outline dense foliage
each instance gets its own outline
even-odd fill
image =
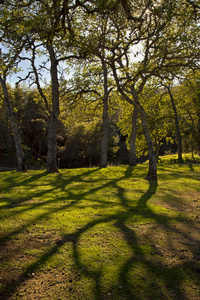
[[[0,23],[0,82],[2,87],[0,99],[1,119],[1,151],[8,152],[15,145],[19,170],[26,170],[27,155],[47,162],[47,172],[58,172],[57,164],[59,160],[59,167],[73,167],[91,165],[106,167],[108,163],[128,161],[120,157],[128,155],[124,145],[124,136],[129,150],[129,165],[137,164],[136,159],[149,157],[149,171],[146,179],[157,179],[156,157],[168,151],[177,151],[181,162],[183,151],[200,152],[200,123],[199,92],[199,60],[200,56],[199,37],[199,1],[180,0],[176,1],[115,1],[68,1],[64,0],[42,1],[20,1],[8,0],[1,2]],[[18,77],[16,88],[7,84],[8,77],[20,71],[19,67],[22,62],[27,64],[26,73]],[[45,82],[44,77],[52,79]]]
[[[96,107],[97,103],[94,102],[86,103],[86,99],[81,98],[73,104],[68,103],[64,97],[61,103],[61,114],[59,124],[57,131],[57,154],[59,159],[59,167],[63,168],[89,166],[94,166],[99,165],[101,132],[102,121],[101,116],[101,105]],[[38,158],[43,166],[46,160],[47,144],[48,111],[46,110],[44,102],[36,89],[31,89],[23,85],[17,88],[9,88],[12,103],[15,113],[16,120],[19,125],[23,145],[26,155],[30,159],[30,154],[35,163],[29,160],[29,166],[32,167],[37,164]],[[167,153],[175,153],[177,150],[177,143],[176,138],[173,112],[167,91],[162,88],[156,90],[152,87],[148,87],[143,94],[141,99],[144,103],[157,157]],[[183,152],[200,153],[200,147],[199,143],[200,137],[200,110],[199,93],[198,89],[199,85],[199,74],[192,75],[190,74],[184,82],[172,88],[178,111],[183,147]],[[108,155],[109,163],[119,164],[128,162],[128,154],[126,148],[129,149],[131,129],[131,122],[133,106],[124,102],[117,94],[113,94],[111,98],[112,109],[110,112],[108,150]],[[3,97],[1,93],[0,114],[1,121],[0,124],[0,143],[2,160],[9,162],[15,151],[14,142],[9,124],[5,107],[3,104]],[[137,123],[138,128],[137,135],[137,159],[143,161],[147,156],[147,148],[144,138],[140,119],[139,117]],[[123,141],[126,139],[126,147]]]

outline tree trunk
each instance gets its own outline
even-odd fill
[[[157,163],[159,159],[159,155],[160,143],[159,138],[158,141],[156,137],[155,139],[154,145],[155,147],[155,152]]]
[[[57,127],[59,112],[59,90],[58,73],[57,68],[58,62],[53,48],[52,45],[47,45],[47,49],[49,53],[51,66],[51,70],[52,92],[52,110],[49,121],[48,128],[48,141],[47,162],[47,171],[53,173],[58,172],[57,163],[57,150],[56,135]]]
[[[49,120],[48,129],[48,143],[47,162],[47,171],[53,173],[54,173],[58,172],[57,163],[57,152],[56,133],[56,127],[57,121],[55,117],[52,112]]]
[[[102,63],[104,79],[104,87],[103,106],[103,112],[102,119],[103,117],[102,132],[101,146],[100,161],[100,167],[104,167],[103,168],[107,167],[107,158],[108,140],[108,97],[109,91],[108,93],[107,71],[106,62],[105,64],[103,57],[102,59]]]
[[[18,170],[21,171],[27,171],[27,168],[24,155],[22,148],[21,141],[21,139],[18,127],[14,119],[14,116],[11,104],[9,98],[8,92],[5,80],[3,80],[0,76],[0,81],[3,89],[5,105],[6,105],[8,113],[10,125],[12,130],[13,135],[16,149],[16,153],[18,166]]]
[[[129,166],[135,166],[137,165],[136,150],[136,140],[137,128],[137,124],[138,110],[136,106],[134,106],[134,108],[132,116],[132,129],[130,139],[130,143],[129,160]]]
[[[100,167],[107,167],[107,158],[108,140],[108,104],[107,99],[104,99],[103,112],[103,116],[102,133],[101,146],[100,163]]]
[[[149,170],[148,174],[146,178],[148,180],[157,180],[157,164],[154,149],[152,138],[151,139],[149,128],[147,122],[146,114],[142,106],[141,107],[140,103],[138,108],[141,116],[143,129],[145,137],[146,142],[148,147],[149,165]]]
[[[176,106],[174,100],[174,98],[171,92],[170,87],[167,87],[169,95],[170,95],[171,102],[174,113],[175,119],[175,123],[176,133],[178,145],[178,160],[179,162],[183,162],[182,153],[182,138],[179,126],[179,122],[178,117]]]
[[[153,142],[151,137],[147,121],[147,119],[145,111],[141,104],[139,102],[138,92],[135,89],[133,85],[131,88],[134,104],[137,108],[141,116],[143,130],[146,142],[148,147],[149,165],[149,171],[147,176],[146,177],[147,180],[157,180],[157,163],[154,148]]]
[[[147,122],[146,114],[143,108],[140,104],[138,95],[141,93],[143,88],[146,81],[144,78],[144,80],[141,84],[138,93],[135,89],[134,85],[131,86],[131,92],[133,99],[133,100],[130,99],[128,95],[124,92],[120,85],[119,79],[118,78],[116,69],[114,64],[111,65],[113,72],[114,78],[115,78],[118,90],[121,94],[124,99],[129,103],[135,106],[138,110],[141,116],[142,122],[143,130],[148,148],[149,160],[149,171],[147,176],[146,179],[151,180],[157,180],[157,164],[155,155],[154,150],[153,142],[151,138],[149,128]]]
[[[198,150],[198,154],[200,157],[200,112],[197,113],[198,121],[197,136]]]

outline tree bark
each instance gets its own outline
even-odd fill
[[[55,115],[52,113],[50,116],[49,120],[48,129],[48,142],[47,161],[47,171],[53,173],[54,173],[58,172],[57,163],[57,148],[56,137],[56,133],[57,121]]]
[[[140,113],[142,121],[143,132],[144,132],[146,142],[148,147],[149,165],[149,171],[147,176],[146,177],[147,180],[157,180],[157,165],[156,158],[154,150],[153,142],[151,137],[147,121],[146,114],[143,107],[138,103],[138,109]]]
[[[176,132],[178,147],[178,160],[179,162],[183,162],[182,153],[182,138],[180,130],[178,116],[176,106],[175,104],[173,95],[172,95],[170,87],[168,85],[167,90],[168,88],[168,92],[170,96],[172,107],[174,112],[175,120],[175,124]]]
[[[128,95],[124,92],[123,88],[121,88],[119,80],[116,69],[114,63],[111,65],[113,72],[113,73],[117,86],[118,91],[119,91],[124,99],[129,103],[135,106],[138,110],[141,116],[142,122],[143,130],[148,148],[149,162],[149,171],[147,176],[146,177],[147,180],[157,180],[157,164],[154,150],[153,141],[152,141],[147,121],[146,113],[145,113],[144,109],[139,102],[139,96],[138,98],[139,93],[141,93],[143,88],[146,81],[145,77],[144,79],[140,86],[139,91],[136,91],[134,85],[131,86],[131,92],[133,99],[130,99]]]
[[[9,120],[10,124],[14,139],[16,149],[16,153],[18,166],[18,170],[21,171],[27,171],[27,168],[23,151],[21,141],[21,139],[18,127],[15,121],[13,111],[9,98],[9,96],[5,80],[3,80],[0,76],[0,80],[2,87],[4,95],[4,98],[5,104],[7,108]]]
[[[200,157],[200,112],[197,113],[198,121],[197,135],[198,139],[198,154]]]
[[[100,163],[100,167],[104,168],[107,167],[107,158],[108,140],[108,103],[107,99],[104,99],[103,108],[103,116],[102,133],[101,146]]]
[[[59,112],[59,91],[58,72],[57,67],[58,63],[53,47],[51,44],[47,44],[47,49],[49,53],[51,66],[51,71],[52,93],[52,110],[49,121],[48,128],[48,141],[47,162],[47,171],[52,173],[59,172],[58,170],[57,163],[57,148],[56,135],[57,127]]]
[[[139,102],[138,92],[135,89],[133,85],[131,88],[134,104],[135,105],[139,112],[141,117],[143,130],[146,142],[148,147],[149,165],[149,169],[148,174],[146,177],[147,180],[157,180],[157,163],[154,148],[153,142],[150,133],[149,128],[145,111],[141,104]]]
[[[137,165],[136,150],[136,140],[137,128],[137,124],[138,110],[136,106],[134,106],[134,108],[132,116],[132,129],[130,139],[130,143],[129,160],[129,166],[135,166]]]
[[[104,167],[103,168],[107,167],[107,159],[108,141],[108,97],[109,93],[108,90],[108,86],[107,69],[106,64],[103,58],[102,57],[102,62],[104,81],[104,87],[103,106],[103,112],[102,119],[103,117],[102,132],[101,146],[100,161],[100,167]]]

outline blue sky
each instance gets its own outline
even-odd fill
[[[32,69],[28,60],[26,60],[19,63],[18,66],[21,70],[22,71],[20,71],[9,76],[8,75],[7,82],[10,83],[12,85],[14,85],[19,79],[19,77],[24,78],[25,78]],[[46,79],[48,83],[50,80],[50,75],[48,71],[46,70],[42,72],[42,75],[43,81]],[[36,63],[37,67],[44,61],[45,57],[39,57],[36,59]],[[23,82],[26,83],[28,86],[31,81],[27,79],[27,80]]]
[[[13,86],[15,85],[15,83],[19,81],[20,77],[23,78],[25,78],[32,69],[29,61],[28,60],[24,60],[20,62],[18,66],[21,70],[21,71],[11,75],[7,77],[7,82]],[[41,85],[45,84],[43,83],[45,82],[49,83],[50,81],[50,74],[48,70],[43,70],[42,74],[42,78]],[[133,52],[131,61],[137,61],[141,59],[142,57],[142,55],[137,55],[137,59],[134,55],[134,53],[138,51],[140,54],[141,48],[142,47],[138,45],[133,47],[134,51]],[[36,63],[37,68],[41,65],[43,61],[47,60],[47,57],[43,55],[39,56],[38,55],[35,63]],[[30,78],[29,80],[27,79],[26,81],[22,81],[27,85],[29,85],[31,82]],[[4,48],[1,44],[0,46],[5,54],[6,50],[6,48]],[[64,68],[66,66],[63,62],[62,66],[60,66],[60,68]],[[68,78],[71,76],[66,74],[66,77]],[[29,56],[26,52],[25,56]],[[48,63],[47,66],[49,67]],[[24,56],[23,53],[22,56]]]

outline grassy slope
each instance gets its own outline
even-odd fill
[[[136,299],[199,299],[200,265],[200,165],[190,164],[170,164],[163,161],[158,167],[159,179],[158,184],[149,182],[143,179],[147,173],[148,165],[144,164],[133,168],[125,166],[116,167],[67,170],[61,170],[59,174],[49,174],[43,171],[32,171],[25,173],[10,172],[0,173],[0,268],[1,272],[0,291],[0,299]]]

